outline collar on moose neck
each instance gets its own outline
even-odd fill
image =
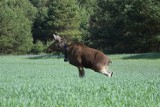
[[[65,49],[69,46],[67,45],[69,44],[65,43],[63,48]]]
[[[72,43],[70,42],[68,43],[64,43],[63,49],[64,48],[65,49]]]
[[[68,46],[65,42],[64,47],[64,60],[65,62],[68,61],[67,55],[68,57],[67,52],[67,48]]]

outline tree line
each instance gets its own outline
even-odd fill
[[[104,51],[108,53],[128,53],[151,52],[160,52],[160,4],[159,0],[96,0],[4,0],[0,2],[0,54],[17,54],[36,53],[43,52],[47,46],[51,43],[53,38],[52,35],[53,33],[64,37],[67,39],[75,41],[80,41],[90,46]]]

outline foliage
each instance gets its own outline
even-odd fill
[[[47,7],[50,3],[51,0],[29,0],[33,5],[34,6],[38,8],[38,9],[43,7]]]
[[[88,12],[88,14],[92,15],[97,8],[97,0],[77,0],[80,6],[85,8]]]
[[[48,9],[49,8],[45,6],[40,8],[39,8],[37,13],[36,16],[35,20],[33,24],[32,29],[33,42],[34,44],[38,41],[40,40],[41,41],[45,43],[46,43],[49,38],[48,39],[48,35],[52,35],[48,32],[47,20],[48,14],[47,16]]]
[[[156,0],[93,0],[0,0],[0,7],[1,10],[0,15],[0,54],[21,54],[30,52],[33,45],[32,42],[35,44],[39,41],[46,45],[49,40],[50,42],[53,38],[52,34],[54,33],[63,36],[67,39],[71,39],[74,41],[80,41],[86,44],[110,53],[127,53],[150,52],[156,52],[160,51],[160,1]]]
[[[33,45],[31,50],[30,53],[37,54],[44,52],[45,48],[46,48],[44,44],[40,41],[39,41],[34,44]]]
[[[67,63],[63,62],[63,59],[58,59],[54,56],[45,55],[31,56],[0,56],[0,84],[0,107],[15,107],[19,106],[36,107],[64,107],[62,106],[69,107],[107,107],[105,106],[114,107],[155,107],[160,106],[160,71],[159,73],[160,65],[160,54],[156,53],[154,54],[150,54],[113,55],[109,55],[113,62],[110,66],[110,68],[114,73],[112,78],[108,78],[105,76],[88,69],[85,69],[86,73],[86,77],[82,78],[78,78],[78,71],[76,67],[74,67]]]
[[[122,1],[117,0],[111,1],[113,0],[109,0],[103,1],[105,0],[99,0],[98,2],[98,6],[99,8],[95,14],[92,18],[95,22],[95,26],[94,26],[90,29],[91,33],[91,35],[89,39],[91,38],[94,45],[98,46],[101,48],[107,48],[108,51],[117,53],[118,52],[144,52],[156,50],[159,50],[159,46],[160,42],[157,38],[157,37],[160,33],[160,20],[159,22],[160,16],[160,2],[156,0],[136,0],[132,1],[128,0]]]
[[[33,34],[34,42],[35,44],[37,40],[40,40],[44,42],[45,44],[48,40],[53,39],[53,38],[52,34],[54,33],[58,34],[67,38],[74,38],[81,39],[82,30],[81,23],[86,23],[86,17],[85,10],[82,10],[81,12],[80,8],[77,3],[76,0],[48,0],[48,2],[43,4],[47,4],[40,7],[38,5],[38,12],[33,27]],[[42,3],[37,3],[36,6],[39,4],[41,4]],[[83,19],[81,22],[80,18],[81,20],[83,17]],[[85,18],[82,16],[85,15]],[[34,4],[35,6],[35,3]]]
[[[19,54],[29,52],[32,45],[32,41],[31,30],[32,23],[34,16],[35,15],[28,15],[30,14],[34,14],[35,10],[35,7],[34,9],[30,3],[25,0],[25,2],[20,0],[8,1],[4,0],[6,1],[0,2],[1,7],[0,8],[1,12],[0,13],[0,53],[10,54],[13,53],[17,53]],[[30,8],[30,10],[27,9]],[[20,4],[22,3],[23,5]],[[31,10],[32,8],[32,12]]]

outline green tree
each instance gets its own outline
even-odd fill
[[[48,12],[48,27],[51,33],[56,33],[63,36],[70,38],[70,37],[79,38],[81,34],[80,27],[80,13],[79,15],[80,10],[78,5],[77,4],[76,0],[53,0],[53,1],[49,7]]]
[[[93,44],[110,52],[116,52],[114,53],[121,52],[144,52],[158,50],[159,45],[159,41],[158,36],[160,33],[160,20],[159,22],[160,16],[160,2],[157,0],[133,0],[135,1],[127,0],[123,1],[117,0],[99,0],[98,3],[98,8],[94,15],[92,16],[92,20],[94,20],[94,26],[91,26],[89,39],[91,40],[91,44]]]
[[[85,8],[88,12],[88,14],[93,14],[94,12],[97,8],[97,0],[77,0],[79,4],[81,7],[85,7]]]
[[[50,1],[50,0],[29,0],[35,7],[40,8],[47,6],[46,7],[49,5]]]
[[[44,42],[42,43],[46,43],[48,40],[53,39],[52,35],[53,33],[57,33],[61,35],[66,36],[69,38],[75,38],[79,40],[81,40],[82,36],[87,35],[88,31],[88,23],[91,12],[92,14],[94,10],[88,7],[92,7],[93,8],[95,6],[87,5],[82,4],[79,0],[78,2],[75,0],[64,0],[66,1],[60,0],[59,1],[53,0],[46,0],[38,1],[40,0],[34,1],[35,0],[30,0],[38,9],[37,16],[36,14],[36,19],[34,22],[33,26],[32,31],[34,42],[35,43],[40,40]],[[85,4],[90,4],[87,0]],[[92,0],[94,1],[96,0]]]
[[[28,1],[29,0],[15,0],[11,1],[5,0],[0,2],[1,7],[0,8],[1,12],[0,13],[0,53],[6,54],[15,53],[21,54],[22,53],[26,53],[30,51],[32,44],[31,28],[33,19],[34,19],[34,14],[36,10]]]
[[[45,7],[38,8],[38,11],[36,15],[35,21],[33,22],[32,31],[33,41],[34,39],[33,43],[35,43],[40,40],[41,41],[44,43],[46,43],[48,39],[48,36],[51,35],[49,31],[48,30],[47,19],[48,21],[48,13],[47,15],[48,11],[48,7],[44,6]]]
[[[94,13],[96,9],[97,11],[97,0],[78,0],[78,3],[80,7],[81,13],[80,11],[81,16],[80,14],[81,18],[79,19],[81,19],[81,23],[80,26],[82,33],[83,37],[82,35],[82,41],[86,43],[87,44],[86,40],[87,36],[88,38],[89,32],[88,30],[92,23],[91,19],[90,18]]]

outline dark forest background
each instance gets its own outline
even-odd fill
[[[80,41],[90,46],[103,51],[107,53],[133,53],[156,52],[160,52],[160,0],[0,0],[0,54],[18,54],[39,53],[44,51],[48,45],[52,43],[53,38],[52,33],[57,34],[71,40],[76,41]]]

